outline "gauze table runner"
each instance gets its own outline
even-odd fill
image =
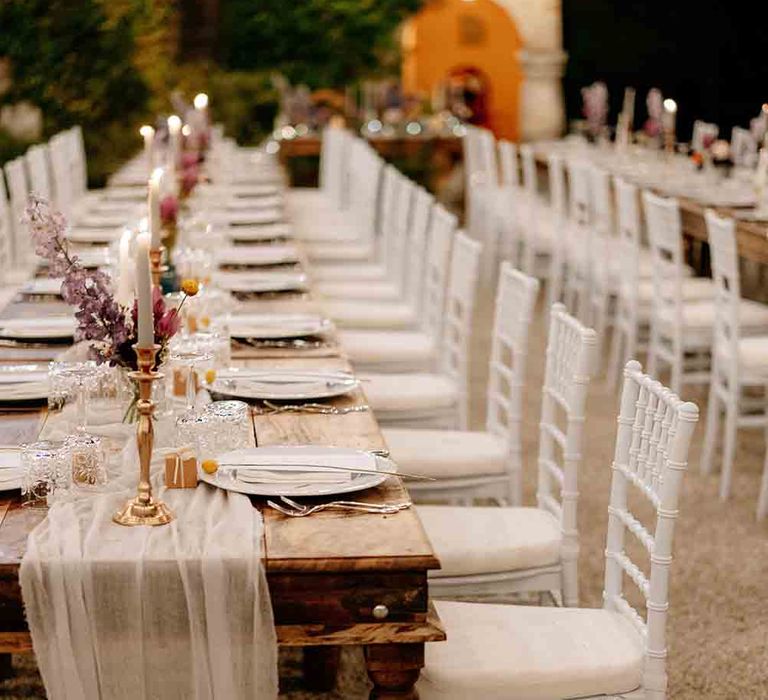
[[[262,558],[263,519],[246,497],[202,485],[195,490],[154,488],[177,516],[170,525],[159,527],[125,527],[112,523],[112,515],[135,491],[139,464],[134,441],[130,440],[122,452],[122,468],[111,476],[109,491],[98,495],[80,495],[54,505],[43,522],[30,535],[19,573],[24,603],[39,668],[51,700],[203,699],[276,698],[278,690],[276,638]]]

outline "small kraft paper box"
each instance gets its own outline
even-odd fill
[[[165,483],[167,488],[196,488],[198,481],[196,452],[191,448],[180,448],[166,455],[165,460]]]

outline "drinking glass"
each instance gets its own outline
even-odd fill
[[[72,470],[72,483],[76,486],[82,488],[100,487],[106,484],[108,480],[106,464],[107,460],[105,448],[100,437],[82,434],[69,436],[65,439],[64,446],[67,451]]]
[[[210,417],[214,432],[218,437],[218,451],[223,453],[233,450],[253,447],[255,443],[253,428],[249,406],[245,402],[234,400],[226,400],[213,402],[207,405],[204,412]]]
[[[22,446],[22,505],[27,507],[40,508],[49,507],[57,499],[67,494],[71,484],[71,471],[68,467],[69,463],[69,452],[62,441],[39,441]]]
[[[76,429],[80,432],[85,432],[87,421],[87,400],[89,392],[97,388],[102,377],[102,372],[97,364],[93,361],[77,362],[61,362],[55,361],[49,364],[49,379],[50,385],[49,408],[56,409],[62,409],[66,403],[74,398],[76,405]]]

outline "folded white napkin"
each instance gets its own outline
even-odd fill
[[[8,449],[0,449],[0,485],[4,482],[14,482],[21,478],[23,471],[21,456],[21,449],[14,450]]]
[[[231,336],[267,336],[271,334],[290,333],[302,333],[310,334],[319,333],[327,329],[326,319],[319,315],[301,314],[236,314],[230,317],[229,324]]]
[[[0,371],[0,386],[34,382],[47,382],[48,374],[47,370],[26,369],[22,366],[19,371],[10,371],[8,370]]]
[[[258,226],[242,226],[225,228],[224,233],[230,238],[235,240],[248,241],[267,240],[277,238],[285,238],[292,237],[293,233],[293,229],[287,224],[283,223],[276,223],[274,224],[266,224]]]
[[[303,289],[306,285],[306,276],[302,273],[293,273],[272,271],[266,272],[252,271],[248,272],[219,272],[214,275],[214,281],[220,288],[232,291],[240,291],[244,292],[253,291],[257,292],[264,291],[277,291],[287,289]]]
[[[25,318],[0,320],[0,335],[19,338],[30,338],[51,337],[64,338],[73,335],[76,327],[76,322],[73,316],[60,317]]]
[[[21,291],[26,294],[35,294],[58,295],[61,291],[61,286],[63,282],[63,278],[55,278],[41,277],[30,280],[24,284]]]
[[[282,207],[283,201],[279,195],[273,195],[254,198],[233,197],[226,202],[226,209],[230,211],[235,211],[239,212],[246,211],[257,211],[261,209],[276,209]]]
[[[263,246],[234,246],[226,247],[217,251],[216,256],[217,262],[221,265],[265,265],[296,261],[298,257],[298,253],[294,245],[273,245]]]

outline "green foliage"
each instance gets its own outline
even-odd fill
[[[395,30],[401,21],[420,7],[424,0],[257,0],[222,0],[222,59],[225,66],[235,70],[276,70],[281,72],[294,84],[304,83],[312,87],[341,87],[370,75],[393,70],[396,59]]]
[[[26,99],[43,109],[45,137],[74,124],[82,124],[92,162],[98,166],[91,176],[94,181],[102,180],[107,166],[100,166],[104,158],[124,157],[137,146],[131,139],[112,138],[118,127],[133,129],[144,111],[149,95],[146,84],[132,63],[135,40],[130,17],[125,16],[115,21],[109,20],[98,0],[4,0],[0,5],[0,56],[11,58],[12,86],[0,99],[8,104]]]

